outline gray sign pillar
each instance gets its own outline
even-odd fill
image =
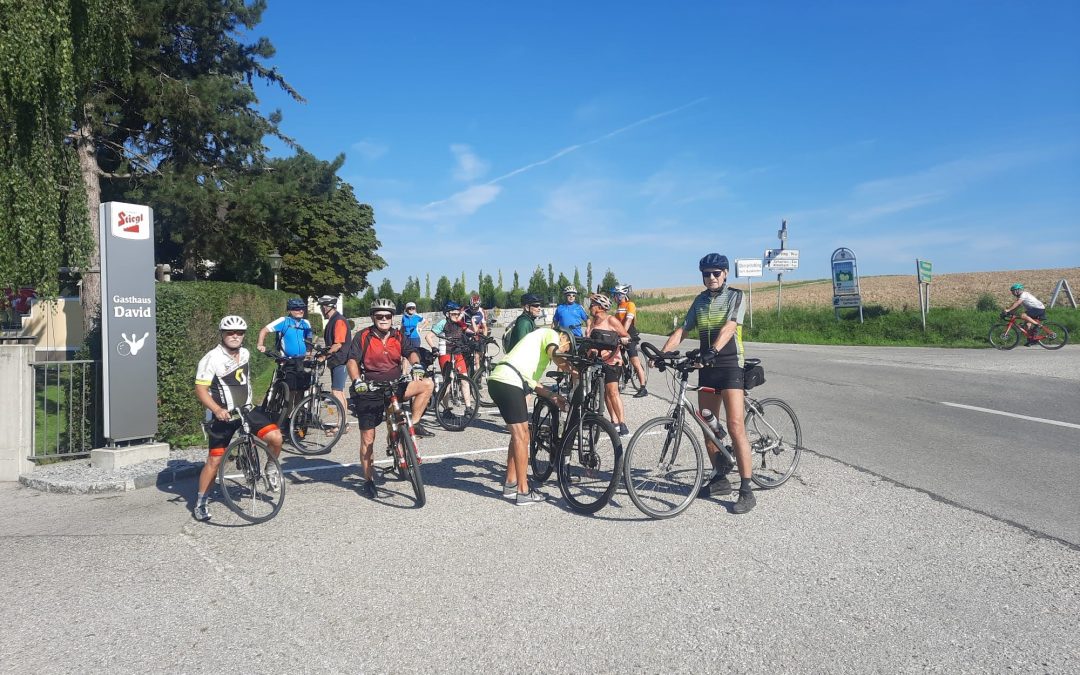
[[[117,442],[152,438],[157,432],[156,311],[154,265],[153,211],[148,206],[109,202],[100,205],[102,351],[104,434],[108,445],[115,446]]]

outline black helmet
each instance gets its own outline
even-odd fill
[[[729,270],[729,263],[726,256],[716,253],[709,253],[699,260],[699,271],[703,271],[707,269],[712,269]]]
[[[522,296],[521,303],[524,307],[526,305],[541,304],[540,298],[536,295],[532,293],[527,293]]]
[[[299,298],[292,298],[287,301],[287,311],[300,310],[306,309],[306,305],[305,301]]]
[[[451,300],[447,300],[443,307],[443,312],[446,313],[453,311],[461,310],[461,306],[456,302]]]

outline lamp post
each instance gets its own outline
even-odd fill
[[[268,254],[267,258],[271,269],[273,273],[273,289],[278,291],[278,274],[282,266],[282,255],[275,249],[272,253]]]

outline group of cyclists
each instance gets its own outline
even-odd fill
[[[543,310],[541,299],[531,292],[522,295],[522,310],[503,335],[503,357],[495,363],[486,386],[510,433],[503,494],[521,506],[545,501],[543,493],[530,488],[528,478],[529,425],[528,394],[545,397],[564,410],[568,403],[562,395],[539,383],[550,365],[570,371],[565,355],[575,337],[609,338],[620,347],[604,352],[604,397],[608,412],[620,436],[629,435],[618,385],[625,358],[637,372],[641,386],[634,398],[649,396],[637,344],[641,340],[636,325],[637,311],[628,286],[619,284],[608,294],[591,293],[585,306],[578,302],[579,292],[573,285],[562,289],[563,302],[555,308],[551,328],[535,325]],[[417,437],[433,436],[420,422],[435,390],[422,361],[424,321],[413,302],[406,304],[399,328],[394,326],[395,303],[388,299],[375,299],[368,308],[372,324],[353,334],[348,323],[336,308],[338,298],[323,295],[317,301],[324,319],[324,340],[332,392],[352,413],[360,433],[361,493],[375,499],[373,452],[375,433],[385,416],[384,396],[368,383],[396,383],[398,398],[411,401],[411,414]],[[743,351],[741,329],[745,309],[742,292],[727,285],[728,258],[712,252],[698,261],[704,290],[694,299],[682,325],[669,336],[662,351],[674,348],[690,331],[697,329],[706,366],[700,372],[699,406],[716,414],[724,407],[741,479],[734,513],[745,513],[756,505],[750,482],[750,453],[743,423]],[[193,516],[198,520],[210,520],[206,495],[230,440],[242,422],[229,414],[232,409],[253,404],[248,351],[242,345],[248,327],[244,318],[230,314],[219,322],[220,343],[199,361],[194,385],[198,400],[209,412],[207,461],[200,476]],[[466,307],[450,301],[425,337],[433,359],[437,358],[440,369],[453,368],[465,373],[468,352],[459,347],[471,338],[489,336],[490,320],[475,293]],[[314,329],[304,317],[305,301],[295,297],[287,302],[287,315],[259,329],[257,350],[266,352],[265,339],[274,332],[278,351],[286,358],[303,358],[309,351]],[[276,457],[282,448],[282,432],[256,407],[247,415],[252,432],[265,442]],[[723,495],[734,491],[726,476],[731,467],[719,467],[720,452],[709,443],[708,452],[716,471],[702,494]],[[346,393],[348,379],[354,383]]]

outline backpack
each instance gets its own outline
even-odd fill
[[[528,321],[531,327],[529,332],[535,329],[535,324],[529,316],[523,313],[517,317],[508,331],[504,332],[502,339],[503,350],[504,354],[508,354],[517,342],[513,338],[519,321],[523,320]]]

